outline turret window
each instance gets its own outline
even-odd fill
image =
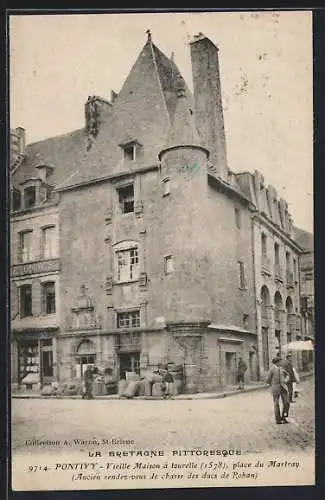
[[[171,274],[173,272],[174,268],[173,258],[172,255],[169,255],[164,257],[164,272],[167,276],[167,274]]]
[[[166,178],[162,180],[163,186],[163,196],[166,196],[170,194],[170,179],[168,178]]]

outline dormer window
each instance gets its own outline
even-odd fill
[[[35,206],[36,202],[36,188],[35,186],[31,186],[27,188],[25,188],[24,192],[25,208],[29,208]]]
[[[135,161],[137,156],[137,154],[141,147],[141,144],[135,139],[132,140],[121,144],[120,144],[123,154],[123,159],[127,161]]]
[[[14,188],[12,194],[12,210],[15,211],[19,210],[21,207],[21,193],[19,189]]]

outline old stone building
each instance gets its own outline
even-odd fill
[[[50,379],[69,380],[80,378],[88,364],[111,368],[117,381],[129,370],[143,374],[166,362],[183,366],[186,391],[194,391],[235,384],[238,358],[242,356],[248,364],[247,380],[258,380],[268,367],[271,358],[287,340],[296,338],[300,330],[299,282],[297,265],[300,249],[292,238],[292,225],[286,202],[278,199],[275,189],[266,186],[260,172],[235,174],[228,168],[222,106],[217,47],[203,35],[197,36],[190,45],[194,90],[192,96],[174,61],[165,56],[152,41],[150,34],[119,93],[112,92],[111,101],[95,96],[89,97],[85,105],[85,124],[81,130],[28,145],[12,168],[12,299],[13,381],[20,385],[30,368],[23,359],[38,359],[33,364],[42,384]]]
[[[302,329],[301,338],[304,340],[310,340],[315,341],[315,291],[314,268],[314,239],[313,234],[295,226],[294,231],[295,239],[303,250],[299,260],[300,282],[301,313],[302,319]],[[302,368],[308,370],[313,362],[313,351],[304,352],[301,360]]]

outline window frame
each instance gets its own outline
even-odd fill
[[[45,315],[51,315],[56,314],[56,285],[55,281],[46,281],[41,283],[41,292],[42,310],[42,314]],[[50,286],[49,285],[53,286],[53,292],[52,297],[50,296],[49,298],[48,290],[46,289]],[[54,301],[54,310],[51,310],[51,305],[48,309],[49,304],[51,304],[51,302],[47,302],[50,300]],[[53,307],[53,302],[52,305]]]
[[[163,179],[162,178],[163,190],[163,196],[166,196],[170,195],[171,190],[170,187],[170,179],[171,178],[167,177]]]
[[[24,208],[28,209],[30,208],[34,208],[36,205],[37,191],[37,187],[34,185],[30,186],[28,186],[24,188]],[[29,194],[32,190],[34,193],[34,200],[32,204],[27,204],[27,202]]]
[[[125,214],[134,213],[135,211],[135,196],[134,181],[130,182],[122,185],[116,186],[117,195],[119,207],[121,214]],[[121,193],[125,189],[132,187],[133,193],[133,197],[125,195],[122,200]],[[132,204],[132,209],[127,211],[125,210],[126,204]]]
[[[32,284],[23,284],[18,287],[19,293],[19,314],[20,318],[32,317],[33,315],[33,305],[32,292],[33,294],[32,288]],[[28,288],[29,292],[29,305],[30,306],[26,307],[26,294],[24,298],[23,297],[23,290],[27,291]],[[26,310],[27,309],[30,311],[26,312]]]
[[[32,244],[33,230],[31,229],[27,229],[23,230],[18,233],[19,237],[18,256],[18,262],[21,263],[26,263],[32,261]],[[30,234],[30,244],[29,248],[26,248],[23,244],[23,240],[25,236],[25,235]],[[25,247],[27,251],[28,250],[26,260],[24,257],[24,249]]]
[[[141,313],[140,308],[135,309],[116,311],[116,328],[119,330],[128,330],[141,327]],[[135,320],[136,324],[132,325],[133,321],[132,315],[136,315]],[[124,324],[120,326],[120,320],[124,321],[123,322],[127,321],[128,325]],[[121,317],[125,315],[124,319]]]
[[[263,258],[267,258],[268,256],[268,252],[267,237],[266,233],[262,232],[261,235],[261,254]]]
[[[48,225],[41,228],[41,255],[43,260],[48,260],[52,259],[57,258],[57,239],[56,228],[55,224]],[[48,252],[52,255],[47,256],[45,251],[46,249],[46,231],[48,231],[49,230],[53,230],[53,239],[52,243],[51,252]]]
[[[134,282],[139,280],[140,273],[139,258],[139,254],[138,247],[139,246],[135,245],[128,248],[117,248],[115,251],[115,279],[116,283],[121,283]],[[129,268],[124,274],[123,270],[121,273],[120,261],[121,256],[124,260],[126,256],[127,262],[124,266]]]
[[[169,275],[173,273],[174,271],[174,262],[173,255],[171,254],[167,254],[169,255],[164,256],[164,273],[165,275]],[[168,264],[171,263],[171,270],[168,270]]]

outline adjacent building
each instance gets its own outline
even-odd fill
[[[51,380],[71,380],[82,377],[86,366],[92,364],[111,369],[117,381],[131,370],[143,374],[167,362],[182,366],[186,391],[210,390],[222,386],[235,384],[239,355],[248,363],[247,380],[259,380],[270,365],[270,360],[283,344],[301,336],[298,263],[301,248],[293,238],[292,223],[285,200],[279,199],[274,188],[267,186],[260,172],[235,174],[228,168],[219,72],[218,48],[201,33],[190,44],[193,74],[194,96],[189,90],[174,61],[163,54],[153,42],[150,34],[119,93],[112,92],[110,101],[97,96],[90,96],[85,105],[85,124],[80,130],[28,145],[21,153],[20,163],[12,168],[12,267],[12,379],[17,384],[23,384],[27,373],[36,373],[41,384]]]
[[[310,340],[315,341],[315,303],[314,299],[315,295],[314,268],[314,239],[313,234],[296,227],[294,229],[295,239],[303,250],[299,260],[301,300],[302,330],[301,338],[304,340]],[[313,361],[313,351],[303,353],[302,360],[301,359],[302,368],[308,370]]]

